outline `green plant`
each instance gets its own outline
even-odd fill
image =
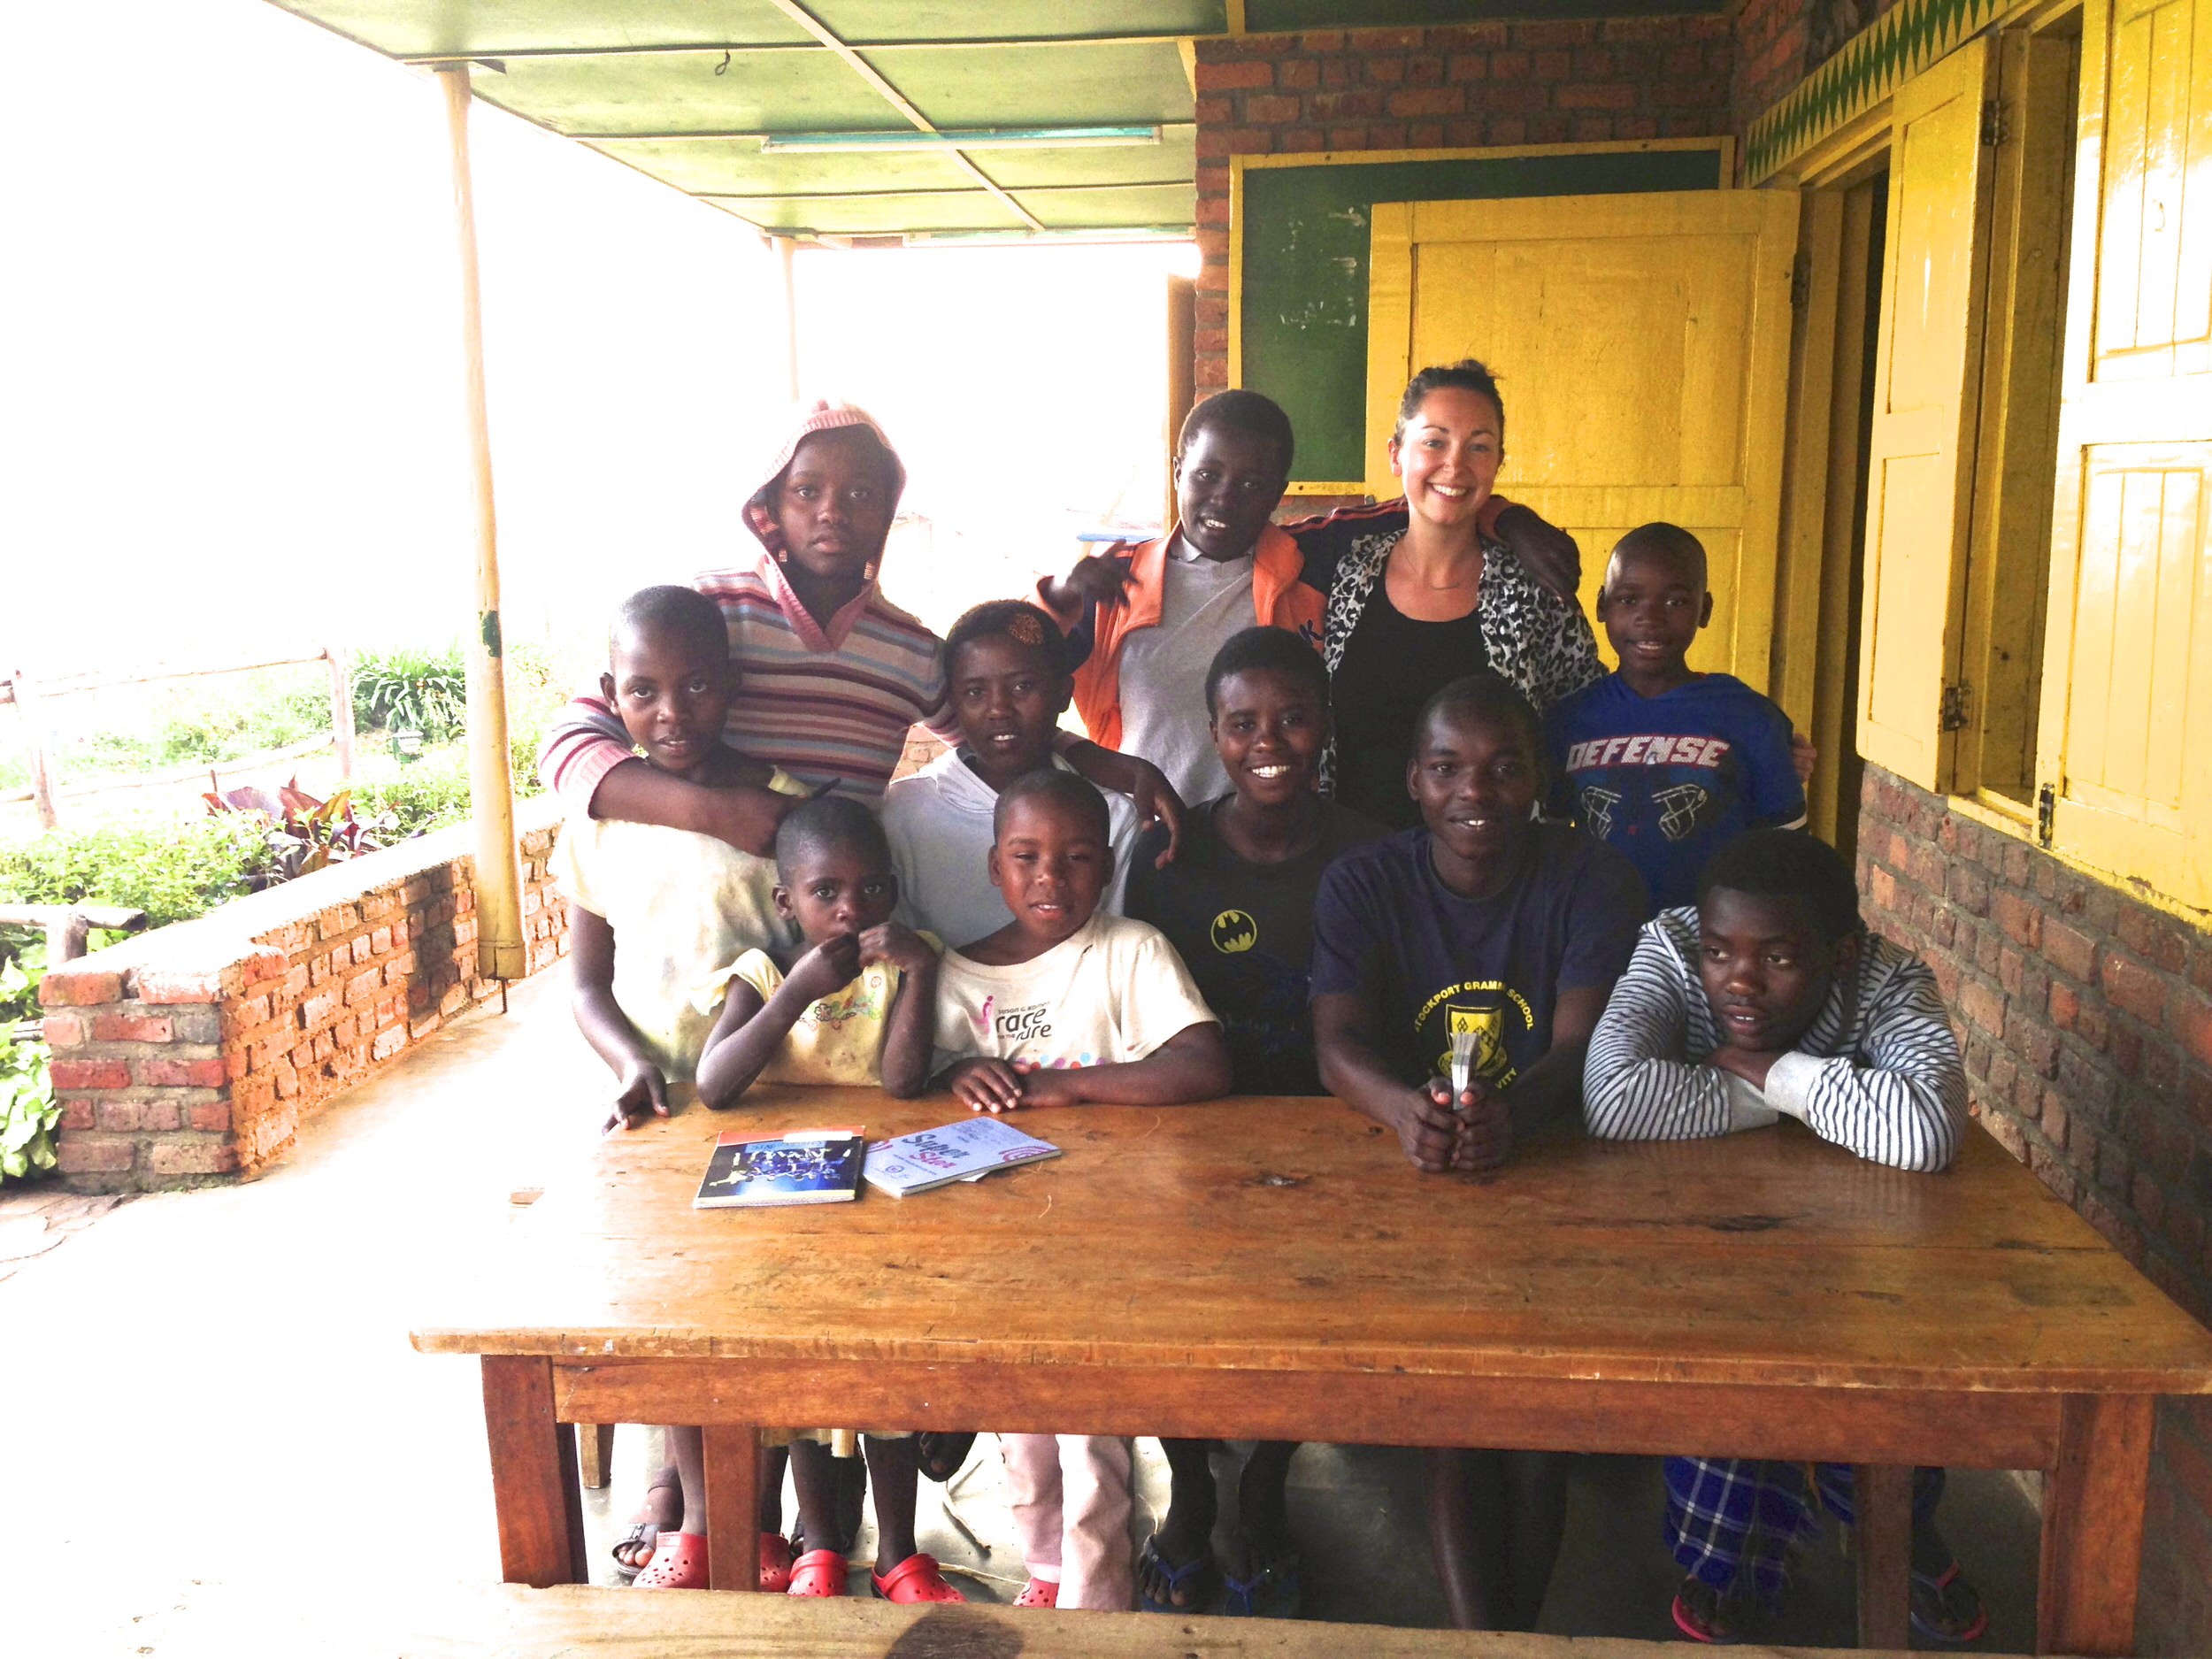
[[[409,647],[358,655],[351,668],[356,720],[362,726],[389,730],[413,729],[433,742],[452,738],[465,730],[466,717],[466,670],[457,642],[436,650]]]
[[[273,886],[377,849],[385,843],[369,833],[370,828],[384,829],[381,824],[364,825],[352,813],[349,790],[341,789],[325,802],[299,790],[296,778],[274,792],[249,786],[202,795],[211,814],[249,813],[265,820],[265,842],[270,853],[269,866],[248,878],[257,887]]]
[[[265,825],[257,818],[228,816],[184,821],[139,821],[84,828],[65,828],[18,841],[0,842],[0,902],[21,904],[55,904],[84,901],[144,910],[151,927],[193,918],[227,900],[247,893],[274,861],[264,840]]]
[[[466,750],[458,747],[445,747],[426,753],[419,762],[390,778],[359,783],[354,791],[363,810],[378,822],[390,822],[392,835],[411,836],[468,818],[471,806]]]
[[[57,1158],[51,1136],[61,1114],[48,1077],[48,1054],[42,1044],[16,1040],[12,1020],[0,1025],[0,1179],[18,1179],[54,1167]],[[12,962],[0,966],[0,1002],[17,1003],[29,989],[29,979],[20,965]]]

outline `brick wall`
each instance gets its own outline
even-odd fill
[[[1732,12],[1736,46],[1731,92],[1735,130],[1740,137],[1746,126],[1828,58],[1850,37],[1891,9],[1897,0],[1742,0]]]
[[[2168,1294],[2201,1321],[2212,1313],[2212,932],[2176,918],[2010,836],[1953,811],[1946,802],[1872,766],[1865,773],[1859,831],[1859,875],[1870,926],[1928,959],[1960,1030],[1975,1116],[1990,1132]],[[2139,1652],[2177,1655],[2212,1652],[2212,1402],[2165,1402],[2160,1409],[2147,1535]]]
[[[195,1186],[254,1174],[288,1150],[303,1114],[437,1029],[445,1019],[500,992],[499,982],[478,977],[471,826],[464,824],[323,871],[88,956],[47,974],[40,988],[54,1086],[64,1110],[58,1142],[59,1179],[74,1191],[118,1192]],[[525,931],[533,973],[566,952],[565,913],[545,877],[557,811],[549,799],[518,803]]]
[[[1475,23],[1459,27],[1310,32],[1203,40],[1196,42],[1197,236],[1204,259],[1195,298],[1195,388],[1201,396],[1227,385],[1229,159],[1233,155],[1494,146],[1717,134],[1729,130],[1729,93],[1733,52],[1729,19],[1710,16]]]

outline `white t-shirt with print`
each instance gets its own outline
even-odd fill
[[[1194,1024],[1218,1023],[1171,942],[1150,925],[1101,911],[1068,940],[1028,962],[1002,967],[979,964],[952,949],[944,952],[940,967],[933,1076],[960,1059],[977,1056],[1003,1059],[1020,1071],[1128,1063],[1141,1060]]]

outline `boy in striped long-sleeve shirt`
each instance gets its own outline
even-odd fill
[[[1852,875],[1833,849],[1801,832],[1755,829],[1724,846],[1701,872],[1698,905],[1663,910],[1645,926],[1627,971],[1615,987],[1586,1051],[1584,1117],[1593,1135],[1620,1140],[1687,1140],[1766,1126],[1786,1115],[1865,1158],[1910,1171],[1940,1171],[1953,1158],[1964,1114],[1966,1084],[1955,1041],[1930,970],[1916,957],[1864,930]],[[1673,1607],[1677,1625],[1696,1640],[1729,1640],[1741,1603],[1779,1597],[1789,1545],[1812,1529],[1816,1510],[1801,1466],[1758,1460],[1667,1458],[1668,1525],[1676,1558],[1688,1574]],[[1925,1639],[1961,1642],[1979,1634],[1986,1617],[1932,1522],[1943,1471],[1922,1468],[1915,1478],[1912,1621]],[[1821,1464],[1815,1474],[1821,1500],[1849,1520],[1849,1468]]]

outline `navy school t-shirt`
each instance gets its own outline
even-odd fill
[[[1316,895],[1323,872],[1340,854],[1386,834],[1383,826],[1331,802],[1321,839],[1307,852],[1277,864],[1255,864],[1233,852],[1214,830],[1214,816],[1229,795],[1188,812],[1177,859],[1163,870],[1153,867],[1167,837],[1159,827],[1141,837],[1132,856],[1124,913],[1159,927],[1182,956],[1207,1003],[1222,1020],[1237,1094],[1322,1094],[1311,1032],[1309,987]]]
[[[1500,1087],[1509,1085],[1550,1049],[1556,995],[1563,989],[1610,987],[1624,971],[1647,910],[1642,882],[1626,857],[1563,825],[1535,824],[1513,880],[1490,899],[1469,900],[1448,889],[1434,872],[1426,828],[1402,832],[1344,854],[1324,874],[1315,904],[1312,993],[1358,995],[1371,1011],[1378,1049],[1409,1085],[1448,1073],[1452,1033],[1464,1029],[1478,1033],[1476,1072]]]
[[[1655,910],[1695,903],[1697,876],[1714,851],[1751,827],[1799,825],[1806,816],[1805,796],[1792,760],[1790,721],[1775,704],[1730,674],[1708,673],[1654,698],[1632,691],[1617,672],[1555,704],[1547,715],[1548,744],[1554,779],[1553,811],[1628,855],[1642,874]]]

